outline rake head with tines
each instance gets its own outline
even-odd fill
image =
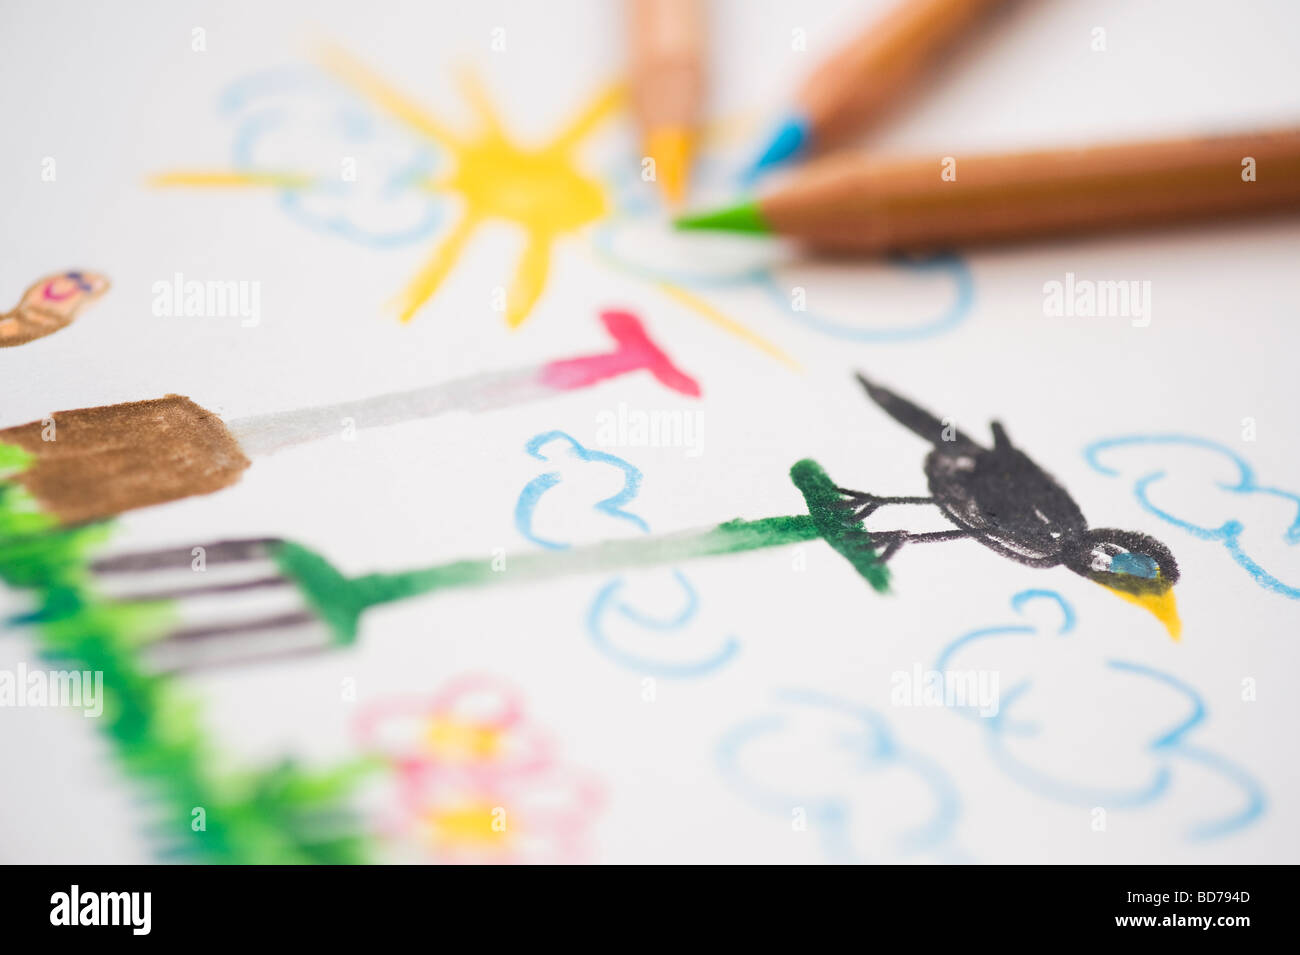
[[[186,670],[244,662],[297,656],[327,649],[333,644],[332,634],[306,602],[296,581],[282,572],[274,559],[284,542],[271,538],[211,542],[194,547],[180,547],[113,556],[93,562],[91,568],[105,593],[117,601],[137,603],[169,602],[183,609],[183,622],[144,650],[149,666],[161,671]],[[217,619],[202,614],[207,598],[217,598]]]

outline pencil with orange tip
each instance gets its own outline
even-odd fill
[[[1269,213],[1300,212],[1300,127],[1246,134],[1142,142],[1015,154],[891,159],[849,153],[811,162],[777,189],[752,202],[676,220],[677,228],[780,235],[831,253],[881,254],[895,251],[926,252],[973,245],[1157,226]]]
[[[902,94],[926,73],[927,69],[986,13],[1007,0],[899,0],[894,8],[820,65],[804,81],[787,116],[781,120],[753,168],[754,175],[799,156],[837,144],[867,128],[902,98]]]
[[[695,148],[704,83],[704,19],[701,0],[630,0],[628,23],[630,34],[633,107],[642,135],[646,156],[654,161],[656,178],[666,199],[673,204],[680,202],[686,191],[689,171]]]

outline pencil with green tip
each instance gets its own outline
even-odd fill
[[[642,134],[646,156],[655,162],[655,178],[669,204],[678,204],[686,192],[689,169],[694,153],[704,81],[704,19],[701,0],[631,0],[628,15],[632,61],[633,108]]]
[[[817,67],[800,88],[787,115],[780,121],[752,169],[751,176],[814,151],[842,144],[846,139],[865,130],[899,102],[933,64],[993,8],[1008,0],[901,0],[886,16],[875,22]]]
[[[1158,226],[1253,215],[1300,212],[1300,127],[1247,134],[1130,143],[1027,153],[894,159],[845,154],[813,162],[776,190],[739,206],[676,219],[677,228],[780,235],[827,252],[871,255],[895,252],[930,252],[975,245]]]

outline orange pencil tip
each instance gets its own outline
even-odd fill
[[[681,202],[686,192],[688,174],[693,152],[693,135],[684,128],[667,127],[652,131],[647,138],[645,146],[647,156],[655,163],[654,176],[669,204],[677,205]]]

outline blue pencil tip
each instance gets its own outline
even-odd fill
[[[804,152],[808,146],[809,134],[809,125],[806,117],[795,114],[780,122],[766,148],[749,172],[747,179],[752,181],[766,171]]]

